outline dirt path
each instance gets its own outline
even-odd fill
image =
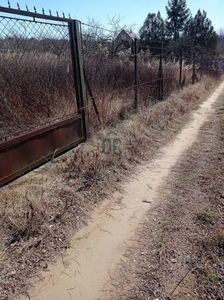
[[[124,194],[117,193],[112,199],[105,201],[101,207],[95,211],[89,224],[77,233],[73,239],[71,246],[62,260],[55,265],[49,266],[48,271],[44,274],[45,280],[38,283],[29,295],[31,299],[63,300],[78,299],[95,300],[100,297],[104,284],[110,280],[110,273],[113,271],[125,252],[127,245],[130,245],[130,240],[135,233],[135,230],[144,219],[145,211],[152,208],[158,196],[158,189],[163,183],[171,168],[176,162],[184,150],[191,146],[196,139],[200,127],[214,111],[212,105],[224,89],[224,83],[222,83],[209,99],[193,114],[192,120],[178,136],[171,145],[162,149],[159,157],[151,163],[138,168],[136,175],[132,177],[131,181],[123,185]]]

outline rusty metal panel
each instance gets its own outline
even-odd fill
[[[70,118],[42,128],[20,136],[6,142],[0,143],[0,186],[36,167],[71,148],[85,140],[83,132],[82,120],[81,115],[77,115]]]
[[[19,5],[17,10],[11,8],[9,2],[9,8],[0,7],[0,12],[8,14],[19,15],[33,18],[32,22],[41,26],[48,26],[46,29],[47,33],[54,32],[50,30],[52,26],[61,26],[69,29],[69,35],[64,37],[66,41],[70,41],[70,52],[72,60],[74,83],[74,90],[76,93],[76,102],[78,109],[78,114],[73,117],[58,122],[41,128],[0,143],[0,186],[27,172],[58,155],[64,152],[83,141],[87,138],[88,124],[84,78],[80,37],[79,26],[79,21],[70,19],[66,19],[64,15],[61,19],[57,12],[57,17],[53,17],[50,12],[49,16],[44,13],[39,15],[34,7],[35,12],[25,11],[20,10]],[[1,18],[7,19],[7,25],[9,19],[15,22],[28,22],[29,26],[31,21],[24,18],[20,19],[10,16]],[[48,20],[43,22],[39,20],[37,23],[36,19],[41,19]],[[57,40],[61,35],[53,37]],[[57,21],[56,23],[46,21]],[[23,31],[18,32],[22,35]],[[19,24],[16,28],[22,25]],[[69,114],[72,113],[69,109]],[[38,29],[38,32],[42,30]],[[75,98],[74,103],[75,106]]]

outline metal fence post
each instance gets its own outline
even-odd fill
[[[192,80],[192,84],[195,84],[196,76],[195,66],[196,64],[196,57],[195,52],[194,50],[193,57],[193,69]]]
[[[160,63],[159,63],[158,80],[158,98],[160,101],[163,100],[163,40],[161,43]]]
[[[180,65],[180,69],[179,78],[179,84],[181,87],[182,81],[182,74],[183,60],[183,50],[181,47]]]
[[[135,92],[134,105],[134,109],[136,110],[138,106],[138,88],[137,71],[137,40],[135,37],[134,46],[134,78]]]
[[[88,119],[86,103],[86,99],[85,82],[84,78],[83,65],[81,47],[81,41],[79,27],[79,21],[75,20],[72,20],[69,24],[69,29],[71,45],[72,61],[73,64],[74,80],[76,91],[76,97],[77,101],[78,113],[82,115],[83,125],[83,129],[85,137],[86,139],[88,136]]]

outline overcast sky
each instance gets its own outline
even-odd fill
[[[25,10],[25,4],[27,4],[31,12],[35,4],[38,12],[42,12],[42,6],[47,13],[51,9],[53,14],[55,14],[57,9],[61,16],[63,11],[67,16],[69,12],[72,18],[78,19],[83,22],[88,22],[88,17],[92,18],[93,17],[103,25],[107,27],[108,17],[112,17],[116,14],[123,18],[123,23],[128,24],[137,24],[135,31],[141,27],[148,13],[156,13],[160,11],[163,18],[166,18],[165,6],[166,6],[169,0],[153,0],[149,1],[143,0],[107,0],[109,1],[103,0],[61,0],[63,1],[55,0],[18,0],[21,9]],[[211,20],[216,31],[219,31],[220,27],[224,29],[224,0],[187,0],[187,7],[190,9],[193,16],[195,15],[198,9],[205,10],[209,19]],[[0,0],[0,6],[8,6],[8,0]],[[17,1],[10,1],[12,8],[17,8]]]

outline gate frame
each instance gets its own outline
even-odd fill
[[[50,159],[61,154],[87,139],[88,127],[88,122],[86,102],[86,94],[83,67],[79,26],[80,21],[69,18],[65,18],[63,13],[63,18],[59,17],[57,12],[57,17],[50,15],[45,15],[44,10],[42,14],[17,9],[8,8],[0,6],[0,12],[29,17],[36,19],[42,19],[62,22],[67,23],[69,32],[70,42],[70,47],[72,62],[74,82],[74,86],[76,93],[76,98],[78,113],[71,118],[67,118],[62,121],[57,122],[48,126],[42,126],[42,127],[4,142],[0,142],[0,186],[5,184],[23,174],[44,163]],[[0,16],[4,18],[6,16]]]

